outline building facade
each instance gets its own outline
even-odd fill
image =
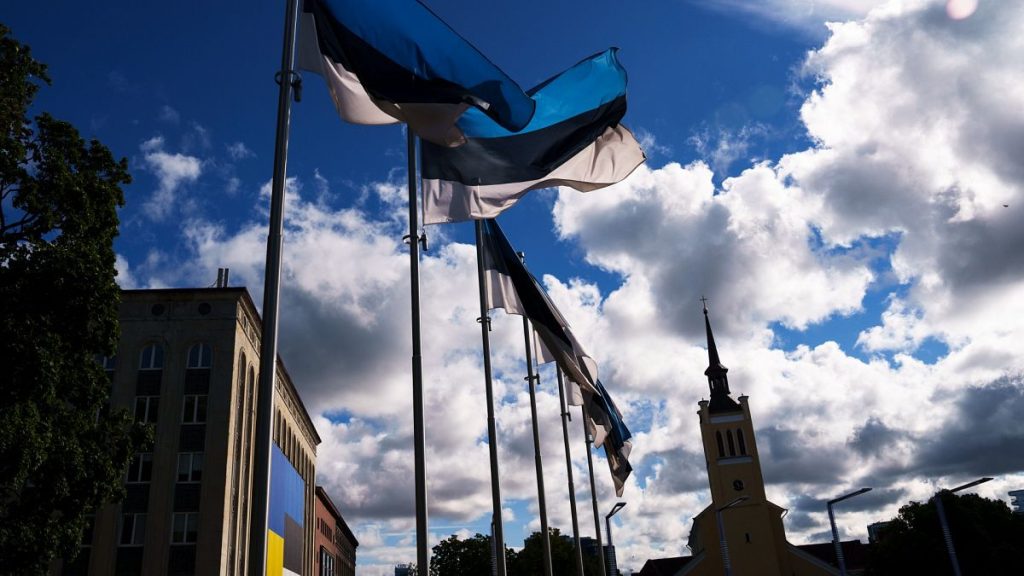
[[[357,540],[345,521],[322,486],[316,486],[315,523],[316,527],[314,543],[316,553],[315,576],[355,576]]]
[[[77,559],[55,565],[54,574],[107,576],[135,574],[202,575],[244,575],[249,543],[250,498],[253,488],[253,459],[261,321],[246,289],[220,287],[203,289],[123,290],[120,311],[121,336],[116,357],[102,359],[112,382],[111,407],[128,409],[135,419],[153,426],[153,445],[133,458],[125,479],[126,496],[122,502],[99,509]],[[285,573],[313,575],[313,550],[316,452],[320,439],[282,363],[278,362],[275,391],[274,476],[272,481],[269,556],[274,556],[274,502],[287,502],[288,540],[280,543]],[[288,487],[278,482],[278,476],[291,480]]]

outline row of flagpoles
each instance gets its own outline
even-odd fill
[[[583,574],[568,435],[569,405],[581,405],[599,551],[601,540],[591,447],[604,446],[618,496],[629,473],[630,434],[597,374],[597,366],[579,344],[565,320],[517,255],[493,219],[531,189],[565,185],[587,192],[621,181],[645,159],[631,132],[619,123],[625,112],[626,77],[613,49],[594,55],[526,92],[417,0],[287,0],[281,71],[277,77],[280,88],[265,279],[255,455],[249,575],[266,574],[269,481],[280,284],[283,216],[291,101],[301,84],[295,65],[323,76],[342,119],[359,124],[407,123],[412,354],[417,552],[420,573],[429,574],[429,554],[419,297],[419,247],[426,238],[419,233],[417,180],[423,182],[424,224],[475,220],[482,342],[492,494],[492,519],[496,574],[506,576],[496,430],[489,343],[489,310],[500,307],[523,318],[546,576],[552,573],[536,407],[534,363],[556,362],[578,573]],[[420,139],[420,172],[417,178],[416,137]]]

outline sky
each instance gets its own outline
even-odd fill
[[[544,284],[593,358],[633,433],[632,475],[612,526],[621,569],[638,571],[648,558],[683,555],[692,520],[710,501],[696,410],[708,395],[701,295],[707,296],[719,350],[735,396],[748,394],[769,499],[786,509],[787,538],[796,544],[829,540],[825,501],[866,485],[875,488],[836,509],[841,536],[866,540],[866,525],[893,517],[901,505],[984,475],[996,478],[976,490],[990,499],[1024,487],[1024,218],[1024,4],[992,1],[716,0],[467,3],[433,0],[427,4],[526,89],[609,45],[617,46],[630,78],[627,124],[644,144],[648,162],[622,183],[590,194],[558,188],[534,192],[498,220]],[[35,108],[71,122],[128,160],[131,174],[117,242],[119,283],[123,288],[210,287],[222,266],[261,303],[283,13],[283,2],[38,2],[11,3],[0,20],[48,66],[54,84],[40,92]],[[320,433],[318,476],[359,538],[359,575],[391,574],[394,563],[415,561],[408,256],[401,241],[407,225],[405,137],[401,127],[361,127],[339,121],[321,78],[306,73],[301,101],[292,108],[279,350]],[[420,263],[431,542],[488,531],[491,501],[472,224],[428,226],[429,248]],[[539,525],[521,319],[496,311],[491,334],[506,544],[516,548]],[[565,463],[553,371],[544,366],[537,395],[550,526],[570,532]],[[579,417],[569,429],[582,535],[594,535]],[[601,515],[617,501],[601,451],[594,464]]]

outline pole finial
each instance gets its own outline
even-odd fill
[[[708,312],[707,304],[706,306],[708,300],[703,294],[699,300],[702,302],[703,306],[703,311],[706,316]]]

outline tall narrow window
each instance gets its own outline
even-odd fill
[[[212,351],[210,346],[205,343],[197,343],[189,349],[187,368],[192,369],[207,369],[211,367],[212,359]]]
[[[722,436],[720,431],[715,431],[718,451],[718,454],[720,458],[725,456],[725,454]]]
[[[119,541],[120,546],[139,546],[143,545],[145,537],[146,519],[146,514],[142,513],[134,514],[123,514],[121,518],[121,527]]]
[[[138,453],[132,460],[129,466],[126,483],[143,483],[150,482],[152,477],[152,453]]]
[[[202,478],[203,464],[203,453],[180,453],[178,457],[178,462],[177,481],[180,483],[196,483],[201,482]]]
[[[164,355],[164,351],[162,346],[158,344],[150,344],[144,348],[140,354],[140,359],[139,370],[159,370],[163,368]]]
[[[205,423],[207,414],[207,395],[188,395],[184,396],[182,423]]]
[[[135,418],[136,422],[145,423],[157,423],[159,407],[159,396],[137,396],[135,402]]]
[[[729,456],[735,456],[736,454],[733,433],[732,435],[732,430],[727,430],[727,434],[726,434],[728,446]]]
[[[174,512],[172,528],[172,543],[179,544],[184,544],[195,543],[197,540],[198,518],[198,512]]]
[[[739,448],[740,455],[746,455],[747,451],[743,431],[742,429],[737,429],[737,440]]]

